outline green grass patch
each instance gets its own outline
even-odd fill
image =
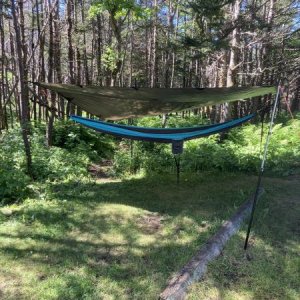
[[[143,178],[131,178],[122,182],[99,183],[92,181],[81,181],[55,182],[47,186],[42,199],[29,199],[18,205],[5,206],[11,213],[1,214],[0,241],[0,257],[1,273],[0,277],[2,296],[6,299],[142,299],[155,299],[166,283],[167,278],[178,270],[194,253],[218,228],[223,220],[227,219],[249,194],[249,183],[254,179],[245,177],[239,180],[239,185],[232,184],[240,177],[230,174],[207,174],[192,176],[184,175],[180,187],[176,185],[175,176]],[[221,183],[221,189],[216,189],[217,183]]]
[[[299,227],[300,206],[299,199],[300,192],[299,177],[291,180],[273,179],[264,179],[264,185],[267,192],[258,205],[253,232],[247,252],[244,251],[242,247],[246,232],[246,225],[243,226],[242,230],[229,241],[222,255],[208,266],[208,272],[203,280],[192,286],[189,291],[188,299],[284,299],[300,299],[299,283],[300,273],[300,245],[299,240],[300,236]]]
[[[0,299],[156,299],[166,284],[168,278],[183,266],[218,228],[224,220],[228,219],[254,188],[256,178],[240,174],[224,173],[219,174],[206,172],[200,175],[183,175],[180,187],[175,184],[175,176],[141,178],[137,177],[118,182],[70,181],[48,185],[41,199],[28,199],[21,204],[6,206],[0,214]],[[269,299],[286,299],[278,296],[296,296],[296,242],[286,232],[288,224],[293,224],[296,213],[294,206],[284,206],[277,208],[273,204],[279,204],[279,199],[273,203],[273,196],[286,195],[286,188],[292,196],[292,188],[284,181],[277,182],[275,178],[267,181],[267,196],[259,205],[260,223],[255,223],[255,240],[250,249],[252,261],[245,260],[242,248],[243,234],[235,237],[230,243],[224,255],[210,267],[206,281],[195,285],[190,292],[191,299],[198,299],[201,293],[216,293],[214,283],[218,281],[217,288],[223,287],[222,293],[229,299],[236,299],[245,295],[257,299],[256,295],[270,295]],[[276,279],[275,270],[280,271],[285,280]],[[282,214],[283,209],[291,209],[291,215],[286,216]],[[277,220],[276,225],[268,219]],[[284,258],[280,251],[285,251]],[[278,221],[278,213],[282,217]],[[281,228],[279,236],[277,228]],[[264,264],[260,265],[262,259]]]

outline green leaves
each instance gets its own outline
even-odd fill
[[[247,172],[256,172],[260,165],[260,125],[248,125],[233,129],[228,133],[228,138],[221,143],[218,134],[204,138],[189,141],[185,143],[182,158],[182,170],[188,172],[195,172],[205,170],[238,171]],[[277,124],[274,128],[267,158],[266,169],[267,172],[282,175],[288,175],[296,171],[300,166],[300,120],[292,120],[284,124]],[[134,165],[135,170],[142,170],[146,172],[165,173],[174,172],[174,165],[172,156],[169,145],[155,144],[144,142],[134,142],[133,158],[130,156],[129,145],[127,142],[115,152],[115,169],[118,174],[126,173],[130,172],[130,165]],[[189,126],[201,123],[201,119],[196,116],[187,119],[170,117],[168,121],[169,127],[180,127]],[[160,127],[160,120],[157,118],[145,118],[140,121],[139,126],[150,127]],[[265,139],[269,124],[265,124]]]
[[[10,203],[16,200],[19,200],[28,195],[29,191],[28,185],[31,179],[20,169],[15,165],[13,161],[9,161],[5,160],[0,155],[0,184],[1,188],[0,191],[0,204]]]
[[[104,53],[103,52],[102,58],[102,62],[105,68],[111,71],[112,71],[116,68],[118,57],[117,52],[111,47],[107,46]]]
[[[33,164],[33,169],[36,180],[41,183],[60,182],[68,181],[80,178],[90,178],[86,167],[93,161],[98,161],[102,159],[110,159],[114,156],[113,173],[120,175],[142,171],[146,173],[169,173],[175,171],[174,163],[170,145],[145,142],[132,142],[127,140],[121,141],[107,135],[101,135],[93,130],[87,129],[70,122],[56,122],[54,129],[54,146],[50,148],[44,146],[44,127],[35,128],[31,137]],[[185,148],[182,158],[182,170],[188,172],[195,172],[206,170],[256,172],[260,164],[260,125],[247,125],[230,131],[226,140],[219,142],[219,135],[189,141],[185,143]],[[20,130],[16,128],[5,133],[1,140],[0,155],[0,201],[4,203],[13,202],[26,198],[32,191],[30,179],[25,172],[25,157]],[[274,174],[288,175],[300,169],[300,119],[295,119],[277,124],[274,129],[267,158],[266,171]],[[192,116],[188,118],[181,118],[171,115],[168,120],[169,127],[181,127],[197,125],[204,121],[198,116]],[[139,119],[136,125],[147,127],[161,127],[161,120],[156,117]],[[269,129],[266,123],[265,132]]]
[[[129,15],[127,14],[131,11],[138,17],[142,17],[142,16],[144,12],[141,8],[141,7],[136,4],[134,0],[101,0],[103,1],[96,0],[98,1],[93,1],[91,6],[89,10],[89,18],[93,18],[102,13],[106,11],[110,13],[109,14],[113,15],[115,19],[124,19]]]
[[[22,200],[32,194],[41,193],[40,187],[43,183],[64,182],[81,178],[89,178],[89,174],[87,168],[92,159],[97,160],[110,157],[113,150],[113,138],[106,136],[101,136],[93,131],[76,125],[72,122],[56,122],[54,129],[54,146],[50,148],[45,147],[45,129],[44,125],[34,128],[31,137],[32,154],[33,164],[33,171],[36,182],[39,182],[38,187],[34,184],[31,186],[32,181],[26,174],[26,163],[24,149],[20,129],[16,128],[8,131],[1,137],[0,144],[0,204],[4,204]]]

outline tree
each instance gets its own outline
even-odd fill
[[[108,12],[109,16],[110,25],[114,36],[116,45],[115,47],[116,53],[115,54],[113,49],[109,47],[107,49],[107,65],[111,72],[111,81],[110,86],[115,86],[117,78],[120,72],[123,61],[122,60],[122,28],[129,16],[130,12],[139,17],[143,16],[143,11],[140,6],[137,5],[134,0],[107,0],[101,1],[97,0],[92,2],[93,3],[90,9],[90,16],[95,17],[99,14],[105,11]]]
[[[11,1],[11,8],[16,39],[16,46],[18,66],[19,81],[20,93],[20,101],[21,115],[20,124],[21,122],[22,135],[24,143],[27,162],[27,171],[30,176],[33,176],[32,169],[32,161],[30,145],[29,138],[30,129],[29,116],[29,93],[27,85],[28,80],[27,51],[27,46],[25,38],[25,28],[23,8],[23,0],[18,1],[18,7],[15,6],[15,1]]]

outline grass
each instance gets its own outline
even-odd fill
[[[230,240],[221,256],[209,265],[207,274],[203,280],[190,287],[188,299],[248,299],[300,299],[300,287],[299,283],[300,273],[300,245],[299,241],[300,233],[299,229],[300,203],[299,177],[291,180],[264,178],[264,185],[267,192],[258,207],[255,220],[254,231],[251,238],[251,244],[246,253],[242,247],[246,231],[246,224],[241,231]]]
[[[184,175],[180,187],[176,186],[174,176],[166,177],[131,178],[121,182],[100,182],[88,181],[52,184],[45,186],[44,193],[35,199],[28,199],[24,203],[5,207],[0,214],[0,299],[156,299],[166,284],[167,279],[184,265],[204,243],[250,194],[257,178],[240,174],[220,173],[204,173],[200,175]],[[255,225],[255,234],[249,251],[250,261],[246,259],[242,250],[243,232],[233,238],[224,252],[223,256],[212,264],[204,281],[196,284],[189,291],[189,299],[199,299],[201,294],[206,299],[259,299],[259,297],[273,299],[287,299],[299,296],[296,283],[299,259],[296,255],[297,248],[296,225],[297,215],[295,194],[299,192],[299,187],[291,181],[268,179],[266,183],[267,195],[259,205],[259,221]],[[282,203],[280,195],[287,199]]]

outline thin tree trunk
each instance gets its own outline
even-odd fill
[[[37,22],[36,18],[32,17],[31,24],[31,52],[32,58],[31,77],[31,81],[34,82],[36,81],[36,57],[33,53],[35,45],[35,38],[34,40],[35,32],[35,19]],[[34,93],[32,97],[33,97],[33,117],[35,124],[37,120],[37,99],[36,95],[37,95],[36,91],[37,87],[34,85],[33,87]],[[32,15],[33,17],[35,13],[34,9],[34,5],[33,1],[31,2],[32,6]]]
[[[237,57],[238,35],[239,33],[235,23],[237,22],[240,12],[240,0],[236,0],[231,6],[232,20],[232,24],[234,27],[232,34],[230,43],[229,62],[227,72],[226,86],[231,87],[235,85],[236,84],[237,62]],[[230,118],[231,114],[231,110],[232,106],[230,104],[226,103],[222,105],[222,111],[221,115],[220,122],[224,122]]]
[[[157,61],[157,0],[154,0],[154,7],[153,7],[155,12],[153,13],[155,14],[153,24],[153,30],[152,49],[152,57],[151,70],[151,74],[150,87],[156,87],[156,79]]]
[[[49,21],[49,41],[48,62],[48,81],[49,83],[53,82],[54,78],[54,38],[53,19],[53,15],[51,11],[50,10]],[[55,114],[54,115],[55,105],[55,97],[56,99],[55,93],[51,91],[50,94],[50,112],[47,126],[46,135],[46,142],[48,147],[52,146],[53,130],[53,126]],[[50,9],[50,0],[48,0],[48,6]]]
[[[102,29],[101,22],[101,18],[98,14],[97,19],[97,36],[98,34],[97,41],[97,49],[96,53],[97,53],[96,59],[97,63],[97,82],[101,87],[102,85],[102,70],[101,66],[102,54]]]
[[[59,4],[57,4],[53,21],[54,25],[53,49],[53,55],[54,55],[53,59],[54,67],[55,67],[56,77],[55,82],[58,83],[62,83],[62,79],[61,60],[61,39],[60,32],[61,30],[59,8]],[[65,117],[65,102],[64,98],[59,96],[58,109],[58,114],[63,120]],[[54,110],[53,113],[54,115]]]
[[[4,73],[5,75],[4,70],[5,67],[4,62],[6,57],[4,47],[5,47],[4,42],[5,38],[4,35],[4,31],[3,12],[3,3],[1,0],[0,5],[0,36],[1,54],[1,58],[3,59],[0,59],[1,63],[1,77],[0,96],[0,133],[1,135],[1,130],[5,128],[5,119],[4,108],[5,110],[4,103],[5,98]]]
[[[44,25],[44,7],[41,1],[41,10],[39,10],[39,4],[38,0],[36,0],[36,8],[37,24],[38,36],[40,37],[39,46],[39,62],[38,81],[41,82],[45,82],[46,78],[45,63],[45,57],[44,53],[45,45],[45,34],[41,33],[41,29]],[[38,120],[41,121],[43,116],[42,115],[44,111],[45,113],[45,107],[40,106],[39,104],[38,111]],[[45,92],[43,88],[38,87],[38,94],[41,98],[41,99],[45,98]]]
[[[86,85],[90,85],[91,83],[89,73],[88,63],[87,54],[87,47],[86,34],[86,30],[84,30],[83,33],[83,59],[84,67],[85,81]],[[85,24],[85,13],[84,15],[85,7],[85,2],[86,1],[82,0],[81,5],[81,23],[84,24]]]
[[[73,24],[72,17],[74,9],[74,5],[73,0],[67,0],[67,22],[68,26],[67,30],[68,50],[68,56],[69,76],[69,80],[71,84],[75,84],[74,67],[74,51],[72,42]],[[70,103],[70,101],[69,100],[67,107],[67,114],[68,116],[72,114],[74,114],[74,105]]]
[[[18,1],[18,5],[19,19],[18,17],[15,4],[15,1],[11,1],[11,5],[14,27],[15,32],[16,36],[16,47],[18,63],[19,79],[20,91],[21,97],[20,99],[21,101],[20,105],[21,109],[21,123],[22,135],[25,149],[27,165],[27,171],[30,176],[33,176],[32,169],[32,161],[30,145],[29,138],[30,131],[29,114],[29,97],[27,83],[28,76],[28,72],[26,64],[27,60],[27,46],[25,43],[24,20],[23,9],[23,0]]]

